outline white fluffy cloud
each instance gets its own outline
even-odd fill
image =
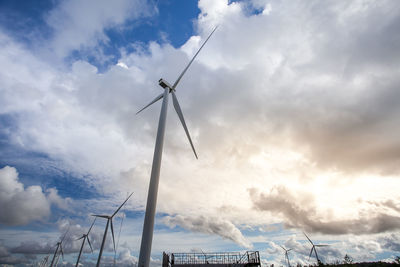
[[[68,209],[67,202],[68,200],[63,199],[57,194],[57,190],[53,188],[49,189],[46,194],[40,186],[35,186],[35,185],[24,188],[24,186],[19,180],[17,171],[14,167],[4,166],[0,171],[0,206],[2,207],[2,211],[0,215],[0,223],[8,225],[24,225],[32,221],[45,221],[50,214],[51,208],[51,204],[53,203],[61,208]]]
[[[209,234],[215,234],[223,238],[231,240],[243,247],[248,248],[252,247],[251,243],[244,237],[239,229],[233,224],[229,221],[224,220],[216,217],[212,218],[203,216],[193,217],[184,217],[180,215],[174,216],[168,216],[163,219],[165,224],[172,228],[179,226],[191,231],[204,233]]]
[[[47,23],[54,31],[52,38],[48,45],[50,52],[61,58],[68,56],[74,50],[84,50],[88,53],[93,47],[97,47],[92,54],[100,61],[106,61],[107,57],[102,52],[99,43],[107,43],[110,41],[104,31],[109,28],[114,28],[123,27],[123,23],[128,20],[132,21],[142,17],[150,16],[155,11],[144,1],[118,0],[113,2],[107,1],[87,1],[83,2],[74,0],[59,1],[58,4],[48,15],[46,19]]]

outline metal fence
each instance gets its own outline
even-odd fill
[[[168,258],[169,258],[169,262],[171,266],[175,265],[179,265],[206,264],[252,264],[259,265],[260,261],[259,256],[259,251],[248,251],[242,254],[239,252],[229,252],[207,253],[171,253]]]

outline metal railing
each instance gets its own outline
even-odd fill
[[[259,251],[248,251],[243,254],[239,252],[228,252],[206,253],[171,253],[169,258],[171,266],[175,265],[186,264],[184,265],[191,264],[252,264],[259,265],[260,261],[259,256]]]

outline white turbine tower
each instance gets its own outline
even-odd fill
[[[79,263],[79,262],[81,255],[86,239],[87,239],[87,240],[93,254],[93,250],[89,239],[89,234],[96,220],[96,218],[95,218],[87,233],[82,235],[81,237],[76,240],[78,240],[83,239],[82,243],[78,257],[76,264],[76,267],[78,267]]]
[[[160,114],[153,160],[150,181],[143,229],[139,259],[139,267],[149,267],[154,225],[154,221],[156,209],[158,187],[163,146],[166,120],[169,94],[172,94],[173,105],[177,113],[196,158],[198,157],[194,147],[181,110],[179,103],[175,94],[175,90],[179,82],[203,47],[217,28],[217,26],[211,33],[199,49],[186,67],[172,86],[162,78],[159,80],[159,84],[164,90],[164,92],[158,96],[146,106],[137,112],[137,114],[159,100],[163,98]]]
[[[280,246],[285,252],[285,261],[287,261],[287,266],[290,267],[290,263],[288,255],[288,252],[292,250],[293,249],[287,249],[282,246]]]
[[[53,267],[55,262],[56,256],[58,256],[57,259],[57,263],[58,261],[58,259],[60,253],[63,255],[62,256],[62,258],[64,258],[63,254],[64,255],[62,247],[62,243],[64,240],[69,230],[69,227],[68,229],[62,238],[59,242],[58,241],[56,245],[56,249],[55,251],[51,262],[50,267]],[[59,248],[60,250],[60,252],[59,253]]]
[[[325,247],[329,245],[325,245],[319,244],[315,245],[307,235],[303,232],[303,233],[309,241],[311,243],[312,247],[309,255],[309,260],[311,256],[313,251],[314,251],[317,261],[318,265],[319,264],[322,262],[319,259],[317,252],[316,247]]]
[[[91,216],[103,218],[107,219],[107,221],[100,250],[99,253],[98,260],[96,266],[97,267],[101,266],[100,265],[101,258],[104,247],[108,229],[109,224],[111,224],[111,230],[114,248],[114,252],[115,250],[115,242],[114,233],[113,222],[112,220],[114,216],[115,216],[125,203],[126,203],[133,193],[133,191],[127,198],[119,207],[111,216],[107,215],[93,215]]]

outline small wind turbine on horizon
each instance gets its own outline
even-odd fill
[[[288,255],[288,252],[292,250],[293,249],[287,249],[284,247],[280,245],[280,246],[285,252],[285,261],[287,261],[287,266],[290,267],[290,263]]]
[[[317,252],[316,247],[325,247],[329,245],[320,244],[316,244],[316,246],[311,240],[305,233],[304,231],[303,233],[309,241],[311,243],[312,247],[309,255],[309,260],[311,256],[313,251],[314,251],[318,264],[322,263],[321,262],[319,259]]]
[[[80,238],[76,239],[77,240],[83,239],[79,254],[77,260],[76,265],[74,266],[78,267],[79,263],[79,262],[81,255],[86,239],[87,239],[89,245],[92,252],[93,254],[93,250],[89,239],[89,234],[96,220],[96,218],[95,218],[87,233],[82,235]]]
[[[64,257],[64,252],[63,254],[62,244],[69,230],[69,227],[68,229],[61,240],[59,242],[58,241],[56,245],[56,249],[55,251],[51,262],[50,267],[53,267],[55,262],[56,256],[58,256],[57,258],[57,262],[58,262],[58,258],[60,253],[61,253],[63,259]],[[59,248],[60,250],[60,252],[58,252]]]
[[[37,265],[40,267],[46,267],[47,266],[48,258],[49,260],[49,255],[48,255],[44,257],[42,261]]]
[[[187,127],[177,98],[175,94],[176,88],[183,76],[206,43],[217,28],[216,26],[215,28],[204,42],[172,86],[168,82],[161,78],[158,83],[165,91],[159,95],[143,108],[137,112],[137,114],[161,99],[163,99],[160,114],[153,160],[150,181],[145,216],[141,242],[138,267],[149,267],[154,226],[154,221],[156,209],[158,187],[159,183],[160,170],[165,131],[168,102],[169,94],[172,94],[173,105],[177,113],[196,158],[197,160],[198,157],[193,144]]]
[[[58,254],[55,262],[54,267],[57,267],[59,262],[60,256],[60,254]],[[62,255],[62,259],[64,260],[63,253]]]
[[[104,247],[107,234],[109,225],[111,224],[111,230],[113,243],[114,247],[114,252],[115,250],[115,245],[114,230],[113,223],[112,219],[129,199],[132,196],[133,192],[127,197],[127,198],[112,215],[93,215],[91,216],[103,218],[107,219],[107,221],[100,250],[99,253],[98,260],[96,266],[97,267],[101,266],[100,265],[101,258]]]
[[[208,264],[209,264],[208,260],[206,259],[208,258],[206,254],[207,253],[203,253],[205,252],[200,248],[201,251],[205,258],[205,263]]]

